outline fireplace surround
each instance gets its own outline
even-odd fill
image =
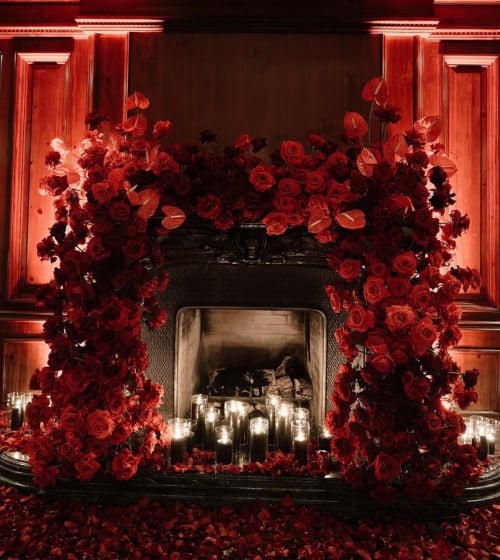
[[[247,224],[228,231],[220,231],[198,221],[192,221],[163,239],[162,245],[171,280],[161,302],[170,316],[161,331],[145,332],[144,339],[148,345],[150,361],[148,375],[165,387],[165,396],[161,411],[166,416],[184,416],[188,411],[188,397],[195,392],[203,392],[209,369],[248,364],[256,368],[275,368],[287,354],[298,355],[305,364],[313,384],[312,416],[315,423],[321,423],[328,406],[328,397],[333,388],[335,372],[342,361],[333,333],[344,322],[344,317],[332,311],[324,287],[335,273],[327,267],[325,250],[304,230],[294,231],[274,238],[266,234],[265,225]],[[206,370],[204,381],[199,379],[199,368]]]

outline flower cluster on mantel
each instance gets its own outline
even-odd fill
[[[41,189],[55,197],[55,222],[38,246],[39,258],[56,263],[53,281],[38,290],[37,302],[52,312],[44,326],[44,337],[50,348],[48,363],[34,372],[30,386],[41,391],[28,408],[30,435],[25,444],[37,485],[55,485],[58,476],[86,481],[103,475],[126,481],[141,468],[164,470],[168,432],[158,409],[164,388],[147,378],[148,350],[141,337],[142,326],[159,329],[167,319],[157,297],[168,286],[168,271],[158,241],[192,215],[210,222],[221,231],[245,222],[264,223],[268,235],[281,235],[291,228],[299,228],[327,247],[332,280],[325,288],[335,312],[345,311],[347,319],[334,335],[346,360],[337,373],[326,422],[334,433],[332,449],[347,483],[385,501],[401,490],[416,500],[460,494],[466,485],[477,480],[481,470],[474,447],[457,443],[465,423],[453,407],[465,408],[476,399],[477,370],[462,371],[447,350],[458,343],[460,310],[455,301],[460,292],[480,286],[477,271],[451,264],[456,240],[469,227],[469,217],[449,208],[456,202],[448,178],[456,169],[437,142],[442,124],[436,115],[418,120],[411,130],[385,138],[389,124],[399,121],[398,109],[389,103],[387,82],[379,76],[366,83],[361,96],[372,105],[368,122],[358,113],[345,113],[342,144],[310,133],[308,150],[299,141],[287,140],[266,160],[258,155],[267,142],[244,134],[219,154],[214,148],[215,132],[202,131],[199,144],[183,145],[170,142],[171,121],[155,122],[150,139],[145,139],[147,98],[136,91],[126,100],[127,120],[113,128],[100,110],[87,115],[88,130],[76,154],[56,138],[45,160],[52,173],[41,181]],[[372,146],[368,139],[373,122],[379,123],[384,140]]]

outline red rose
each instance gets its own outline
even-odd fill
[[[305,155],[305,151],[303,146],[300,142],[288,140],[282,142],[280,149],[280,154],[282,158],[288,165],[297,166],[301,165],[303,161]]]
[[[411,285],[409,280],[405,277],[387,277],[387,285],[392,295],[399,298],[403,297],[408,294],[411,289]]]
[[[31,470],[33,474],[33,482],[38,486],[42,488],[50,486],[55,486],[56,482],[56,477],[59,473],[58,467],[46,465],[45,463],[36,461],[31,463]]]
[[[392,265],[392,269],[396,272],[403,275],[408,276],[413,275],[416,271],[416,267],[418,262],[416,257],[413,252],[408,251],[403,253],[396,256],[393,261]]]
[[[86,373],[84,369],[78,366],[71,365],[64,370],[60,376],[60,380],[68,390],[70,393],[74,394],[82,392],[86,389],[89,383]]]
[[[369,276],[365,281],[363,288],[364,297],[368,303],[374,304],[380,301],[388,296],[388,291],[385,285],[384,279],[371,276]]]
[[[385,278],[387,274],[387,267],[385,263],[379,260],[374,260],[369,264],[368,269],[368,273],[372,276],[374,276],[380,278]]]
[[[85,421],[80,410],[73,406],[68,406],[61,410],[59,415],[60,421],[60,426],[63,430],[74,433],[82,433],[85,428]]]
[[[131,424],[128,422],[122,422],[114,428],[110,438],[110,442],[115,445],[119,445],[125,443],[132,433],[133,429]]]
[[[280,212],[272,212],[263,218],[262,222],[266,227],[266,231],[268,235],[281,235],[286,231],[288,222],[288,218],[287,214]]]
[[[166,121],[158,120],[154,125],[152,133],[152,138],[157,139],[168,134],[172,127],[172,125],[171,121],[167,120]]]
[[[273,201],[273,205],[276,211],[285,213],[289,215],[295,211],[297,207],[297,203],[296,199],[292,196],[287,196],[281,195],[276,197]]]
[[[101,467],[100,463],[96,460],[96,455],[92,453],[86,453],[79,458],[74,464],[77,474],[77,478],[82,481],[87,481],[91,480],[100,469]]]
[[[87,419],[87,427],[88,433],[98,439],[104,439],[110,436],[114,428],[114,422],[108,410],[96,410],[88,414]]]
[[[356,331],[363,332],[373,327],[375,322],[375,317],[372,311],[366,310],[360,305],[356,304],[350,310],[349,315],[346,321],[346,326]]]
[[[163,174],[171,172],[177,174],[179,171],[179,165],[171,155],[165,152],[161,152],[157,154],[156,159],[152,162],[151,166],[151,170],[157,175],[161,176]]]
[[[385,322],[391,332],[399,330],[404,330],[415,322],[416,318],[414,311],[407,305],[392,305],[386,308],[386,317]]]
[[[252,147],[252,142],[251,138],[248,134],[244,133],[246,134],[241,134],[236,140],[234,144],[234,147],[238,150],[246,151],[251,149]]]
[[[105,246],[102,241],[101,237],[92,237],[89,241],[87,245],[86,252],[88,256],[92,259],[92,261],[98,262],[108,258],[111,254],[110,249]]]
[[[199,216],[203,218],[211,219],[215,219],[221,210],[221,199],[216,195],[211,193],[199,198],[196,205],[196,211]]]
[[[450,303],[442,308],[442,315],[444,320],[449,324],[457,324],[460,320],[462,313],[462,309],[454,303]]]
[[[442,472],[442,465],[440,460],[434,457],[429,457],[426,462],[425,469],[427,475],[429,479],[436,479],[441,476]]]
[[[116,331],[123,330],[128,325],[129,321],[128,317],[129,313],[129,308],[125,306],[123,302],[115,296],[106,301],[102,309],[102,319],[105,327]]]
[[[333,180],[329,182],[329,187],[327,193],[327,197],[329,202],[333,208],[338,208],[342,203],[352,201],[354,197],[351,192],[348,185],[345,183],[340,183]]]
[[[408,382],[404,383],[403,384],[404,391],[409,400],[419,400],[427,396],[430,388],[430,384],[429,380],[424,377],[417,377]]]
[[[375,477],[378,481],[385,482],[391,481],[399,475],[401,470],[401,464],[398,458],[385,452],[381,451],[376,457],[374,461],[374,473]]]
[[[234,226],[235,222],[233,217],[230,212],[226,211],[222,211],[214,220],[214,225],[217,229],[222,230],[228,230]]]
[[[117,480],[127,480],[133,477],[137,472],[139,463],[139,459],[135,456],[132,453],[129,449],[123,449],[113,458],[111,470]]]
[[[336,329],[334,335],[340,350],[343,355],[348,359],[352,359],[358,355],[358,350],[350,332],[347,328],[343,327],[342,328]]]
[[[382,373],[389,373],[393,371],[395,366],[394,361],[390,355],[386,354],[378,354],[370,360],[371,366],[379,372]]]
[[[129,203],[125,200],[121,200],[112,203],[109,208],[109,215],[111,219],[117,222],[127,222],[130,218],[131,211],[131,207]]]
[[[426,350],[432,346],[437,336],[437,332],[432,320],[428,317],[424,317],[416,324],[411,329],[411,343],[414,350],[417,355],[422,355]]]
[[[100,205],[107,205],[111,199],[116,193],[112,191],[111,184],[107,181],[93,183],[91,188],[92,194],[96,200]]]
[[[426,283],[422,283],[416,285],[413,287],[409,296],[409,302],[414,309],[424,310],[428,307],[431,302],[432,297],[429,285]]]
[[[147,246],[144,240],[140,239],[128,239],[122,247],[122,251],[124,256],[128,259],[138,261],[145,257],[147,252]]]
[[[334,437],[332,441],[331,446],[334,455],[344,462],[350,461],[356,450],[352,437],[338,436],[340,437]]]
[[[320,172],[314,171],[307,175],[305,184],[305,188],[306,192],[313,193],[320,193],[324,191],[326,187],[325,177]]]
[[[329,298],[330,306],[336,313],[340,313],[344,307],[344,302],[349,294],[344,290],[335,286],[331,285],[325,285],[325,291]]]
[[[361,271],[361,262],[357,259],[348,258],[343,260],[340,264],[338,271],[339,275],[346,281],[350,282],[357,279]]]
[[[463,379],[464,387],[467,389],[473,388],[477,383],[479,377],[479,373],[480,373],[478,369],[474,368],[475,369],[470,369],[463,372]]]
[[[299,182],[293,179],[289,178],[281,178],[278,184],[278,194],[284,196],[291,196],[296,197],[300,195],[302,191],[301,187]]]
[[[368,333],[365,343],[366,348],[375,354],[384,354],[388,353],[388,349],[386,337],[387,336],[384,331],[378,330],[373,330]]]
[[[251,170],[249,177],[249,181],[254,187],[257,192],[263,192],[268,190],[274,185],[276,181],[270,169],[270,167],[263,164],[259,164]]]
[[[425,427],[428,432],[432,434],[436,434],[442,430],[443,424],[441,417],[436,413],[430,413],[426,414],[424,424],[425,422]]]
[[[88,255],[82,251],[70,250],[64,256],[61,261],[60,268],[61,272],[69,278],[76,279],[84,276],[87,272],[91,261]]]

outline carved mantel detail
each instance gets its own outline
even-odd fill
[[[274,236],[267,235],[265,226],[257,223],[242,224],[227,231],[218,230],[209,224],[193,220],[163,238],[162,245],[169,266],[193,263],[243,265],[304,265],[314,267],[326,267],[326,248],[322,246],[303,228],[295,228],[282,235]]]

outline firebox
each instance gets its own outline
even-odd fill
[[[282,398],[293,400],[300,406],[308,408],[313,423],[321,423],[325,413],[326,347],[326,316],[316,309],[278,308],[186,307],[179,310],[176,320],[175,368],[174,383],[174,415],[185,416],[190,413],[191,395],[196,394],[207,394],[210,401],[222,405],[227,399],[236,398],[246,401],[258,410],[262,408],[266,394],[272,391],[277,392]]]

